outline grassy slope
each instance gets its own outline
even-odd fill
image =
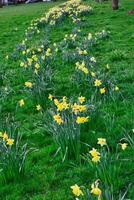
[[[133,25],[134,16],[127,15],[127,12],[133,8],[133,1],[124,0],[119,11],[112,12],[110,4],[93,4],[94,10],[94,14],[85,18],[83,30],[85,33],[90,32],[100,31],[103,29],[107,29],[111,31],[111,38],[98,47],[98,48],[94,53],[102,65],[108,62],[110,63],[112,70],[121,88],[123,88],[124,101],[119,101],[115,104],[110,102],[103,110],[108,111],[111,116],[115,114],[115,123],[114,128],[110,130],[104,126],[104,121],[103,117],[96,122],[96,128],[93,124],[91,128],[97,132],[97,136],[93,135],[92,137],[97,137],[107,133],[105,136],[110,140],[113,145],[121,138],[123,137],[122,128],[128,130],[132,129],[133,101],[134,90],[133,89],[133,82],[134,78],[133,63],[134,53],[133,42],[134,38]],[[0,199],[13,200],[22,200],[26,199],[39,200],[43,199],[48,200],[57,200],[70,199],[69,192],[69,186],[75,183],[81,184],[91,182],[93,179],[93,175],[86,166],[74,167],[59,163],[59,157],[52,161],[50,161],[55,150],[51,138],[48,136],[43,136],[40,134],[41,130],[36,128],[35,119],[33,124],[33,117],[34,112],[28,117],[29,112],[28,108],[25,112],[19,112],[17,117],[24,122],[22,125],[24,127],[28,134],[26,138],[29,142],[33,142],[35,146],[39,148],[39,151],[30,157],[27,166],[27,173],[21,183],[9,183],[6,185],[0,186]],[[17,43],[23,39],[25,30],[32,19],[37,17],[48,9],[48,5],[52,6],[56,4],[34,4],[32,5],[5,8],[0,11],[0,27],[3,31],[0,32],[0,65],[2,65],[4,55],[12,53],[13,49],[17,44]],[[71,27],[66,24],[63,25],[61,33],[61,27],[53,30],[51,38],[54,41],[58,41],[63,37],[65,33],[70,32]],[[130,174],[132,174],[132,166],[128,162],[127,166],[125,165],[121,172],[120,182],[128,186]],[[12,60],[8,65],[7,72],[10,74],[18,72],[17,63]],[[16,96],[12,98],[10,105],[5,104],[5,112],[13,110],[18,98]],[[12,78],[15,91],[19,90],[19,80],[16,81],[17,75]],[[120,58],[113,52],[117,49],[127,55]],[[60,76],[60,72],[67,74],[68,70],[63,71],[59,66],[59,79],[64,79]],[[58,92],[63,94],[63,86],[61,83],[58,87]],[[126,154],[127,158],[131,152],[131,148]],[[131,199],[133,197],[132,190],[129,194]],[[69,93],[66,86],[64,94]],[[128,173],[125,168],[130,169]],[[17,26],[18,30],[14,31]],[[129,176],[123,177],[128,174]]]

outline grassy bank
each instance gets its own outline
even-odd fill
[[[95,145],[95,142],[98,137],[105,137],[109,143],[113,154],[117,143],[124,135],[127,131],[133,137],[132,129],[134,128],[133,122],[134,106],[133,108],[134,84],[134,72],[133,68],[134,56],[134,34],[133,25],[134,15],[128,15],[128,11],[134,8],[133,1],[123,0],[118,11],[111,11],[111,3],[98,4],[91,1],[86,1],[87,4],[91,4],[93,11],[92,15],[84,17],[82,26],[83,36],[90,32],[93,33],[101,31],[104,29],[110,31],[110,36],[106,41],[102,41],[92,52],[102,68],[108,63],[113,77],[116,79],[122,96],[115,102],[109,101],[100,108],[103,115],[90,121],[92,122],[83,131],[89,141],[90,145]],[[71,200],[72,196],[70,190],[70,186],[76,183],[80,185],[87,184],[93,180],[94,176],[93,171],[85,164],[78,165],[75,163],[62,163],[59,156],[53,157],[56,151],[56,147],[50,135],[46,133],[40,124],[40,116],[33,107],[33,102],[29,101],[24,109],[19,109],[15,117],[20,124],[21,130],[24,134],[24,141],[26,141],[33,147],[37,148],[38,151],[30,155],[26,164],[26,172],[25,176],[22,180],[14,182],[0,183],[0,199],[4,200]],[[25,81],[20,77],[22,72],[19,65],[20,61],[19,58],[5,60],[6,55],[12,55],[16,46],[24,37],[24,31],[29,25],[32,19],[39,17],[46,12],[52,7],[59,3],[38,3],[40,4],[21,5],[16,7],[12,6],[6,7],[0,10],[0,41],[0,66],[6,76],[4,81],[0,86],[9,87],[11,91],[6,101],[2,103],[2,112],[6,113],[14,113],[18,100],[25,97],[22,91],[22,83]],[[70,96],[77,91],[71,89],[70,77],[73,70],[73,65],[63,69],[59,60],[59,65],[57,65],[55,82],[56,94]],[[129,145],[128,149],[121,154],[128,160],[120,170],[117,187],[117,191],[125,191],[127,187],[134,179],[132,159],[133,150]],[[70,33],[74,26],[67,21],[60,26],[54,27],[51,32],[49,39],[52,43],[61,41],[66,33]],[[128,192],[127,199],[133,199],[134,193],[132,187]]]

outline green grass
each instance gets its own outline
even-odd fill
[[[85,17],[84,16],[83,31],[84,35],[89,32],[93,33],[105,29],[111,32],[110,38],[106,41],[102,42],[92,51],[102,67],[108,63],[110,64],[112,73],[117,81],[122,93],[123,97],[116,102],[107,102],[107,104],[103,105],[101,111],[104,114],[96,118],[91,121],[91,124],[84,132],[91,145],[95,145],[95,142],[98,137],[106,137],[110,144],[111,150],[113,147],[113,153],[116,144],[124,135],[123,128],[128,132],[134,127],[133,122],[133,117],[134,111],[133,107],[134,85],[134,72],[133,68],[134,52],[134,32],[133,25],[134,15],[128,15],[128,11],[133,9],[133,1],[124,0],[121,4],[119,11],[112,11],[110,3],[98,4],[91,1],[86,1],[87,5],[91,3],[94,9],[93,14]],[[0,199],[5,200],[68,200],[72,199],[70,191],[70,186],[76,183],[80,185],[91,183],[94,178],[93,172],[86,164],[82,165],[73,165],[61,162],[59,157],[53,158],[56,148],[50,135],[43,133],[43,129],[39,125],[39,115],[32,108],[32,104],[29,102],[26,108],[19,110],[15,117],[17,121],[21,122],[21,131],[24,133],[25,139],[32,146],[38,148],[38,151],[29,156],[26,166],[26,174],[20,182],[10,182],[0,185]],[[24,37],[24,31],[29,25],[31,20],[41,16],[44,13],[50,8],[58,4],[58,3],[41,3],[37,4],[25,5],[7,7],[0,10],[0,27],[2,31],[0,31],[0,68],[4,68],[4,71],[7,75],[2,84],[5,86],[9,86],[13,89],[7,100],[7,101],[2,104],[2,112],[6,113],[14,113],[17,102],[23,95],[20,89],[22,89],[22,81],[21,76],[18,80],[18,74],[22,74],[19,67],[19,59],[10,59],[7,64],[4,59],[7,54],[10,56],[13,53],[16,46]],[[63,69],[59,60],[59,66],[57,66],[56,91],[58,95],[64,95],[71,96],[74,91],[70,90],[68,80],[70,79],[64,77],[68,77],[71,73],[72,69]],[[133,181],[133,169],[132,162],[124,162],[124,166],[121,170],[119,177],[120,184],[116,190],[123,190]],[[61,41],[66,33],[70,33],[73,28],[72,24],[65,22],[60,26],[53,28],[49,39],[53,42]],[[131,159],[133,152],[130,147],[124,153],[126,158]],[[133,199],[134,193],[132,187],[128,194],[128,199]],[[111,124],[114,117],[114,124],[112,128]],[[119,53],[115,53],[117,49]]]

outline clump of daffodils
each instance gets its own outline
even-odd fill
[[[92,105],[87,104],[86,99],[85,97],[81,96],[79,96],[75,102],[71,99],[71,100],[67,99],[67,97],[59,98],[49,94],[49,99],[52,104],[52,106],[48,114],[49,116],[46,117],[46,125],[45,125],[47,132],[49,129],[49,132],[53,135],[54,139],[54,140],[60,149],[62,153],[62,157],[65,158],[70,158],[75,157],[73,158],[78,159],[80,156],[80,145],[81,125],[90,122],[89,109],[92,111]]]
[[[106,138],[101,137],[97,139],[97,142],[98,148],[93,148],[85,155],[83,157],[88,163],[89,169],[91,169],[95,171],[96,177],[100,177],[98,178],[103,182],[106,187],[108,186],[111,188],[116,187],[115,180],[120,174],[120,168],[124,166],[124,159],[122,158],[121,149],[124,151],[127,149],[128,145],[128,143],[121,141],[125,138],[121,139],[120,143],[117,143],[117,147],[119,144],[119,152],[118,150],[113,154],[110,149],[108,144]],[[98,181],[93,184],[92,183],[91,192],[92,194],[97,196],[98,200],[101,200],[102,196],[100,188],[98,187],[99,183]]]
[[[98,138],[97,144],[102,148],[99,150],[97,150],[97,149],[93,147],[86,156],[82,157],[86,159],[84,160],[87,160],[91,165],[92,166],[94,167],[95,166],[91,164],[93,163],[97,163],[96,164],[100,163],[100,159],[101,161],[103,156],[104,156],[104,152],[105,148],[104,147],[106,146],[108,148],[106,139],[104,138]]]
[[[92,161],[96,163],[100,162],[100,153],[94,148],[88,153],[90,153],[92,157]]]
[[[14,143],[14,139],[10,138],[6,132],[2,133],[3,132],[0,132],[0,136],[1,142],[4,141],[2,142],[8,146],[12,146]]]
[[[73,194],[76,198],[76,200],[79,200],[79,198],[82,199],[80,198],[87,200],[85,199],[90,199],[92,198],[91,195],[95,196],[96,198],[97,196],[97,200],[101,200],[102,198],[102,191],[99,187],[99,180],[96,180],[95,182],[91,184],[91,189],[85,187],[84,186],[82,191],[81,187],[76,184],[72,186],[71,187],[72,192]]]
[[[74,23],[78,23],[81,21],[80,17],[85,14],[88,13],[92,12],[92,7],[86,5],[86,6],[82,4],[81,0],[70,0],[60,5],[50,9],[49,12],[47,12],[45,16],[42,17],[35,20],[32,20],[31,24],[28,28],[25,33],[26,37],[25,41],[24,39],[22,43],[23,44],[25,44],[27,41],[27,38],[29,38],[34,34],[40,34],[40,27],[42,27],[42,25],[49,25],[54,26],[61,22],[65,17],[71,18],[72,22]]]
[[[28,149],[27,146],[27,144],[21,144],[21,136],[19,133],[15,132],[14,131],[14,125],[11,126],[13,126],[9,133],[8,133],[5,131],[1,131],[0,134],[0,168],[1,168],[4,179],[5,180],[18,179],[22,176],[24,175],[25,167],[25,161],[27,157],[27,154],[33,149]],[[10,125],[8,123],[8,129]]]
[[[30,76],[30,80],[26,80],[24,83],[24,91],[31,97],[39,104],[42,106],[46,102],[47,98],[47,96],[52,89],[53,85],[53,81],[52,78],[54,73],[53,72],[51,65],[51,61],[52,55],[53,53],[51,48],[48,48],[44,49],[44,45],[41,45],[39,48],[35,49],[29,49],[29,51],[25,50],[26,54],[25,57],[25,61],[21,62],[21,64],[20,64],[23,69],[23,75],[25,79],[26,74],[29,74]],[[22,98],[19,102],[19,106],[22,107],[23,107],[25,103],[23,99]],[[36,109],[39,110],[39,108]]]
[[[89,70],[86,66],[84,60],[82,63],[78,62],[76,62],[76,69],[81,71],[85,74],[87,74],[85,75],[89,74]]]
[[[75,73],[73,76],[73,80],[76,82],[77,86],[81,87],[81,83],[82,84],[86,91],[96,98],[97,97],[105,97],[109,96],[113,98],[116,91],[116,94],[119,90],[119,87],[116,85],[114,80],[110,73],[110,67],[108,63],[104,68],[100,68],[98,65],[97,59],[92,55],[91,56],[90,50],[97,41],[102,38],[107,36],[107,32],[103,30],[102,32],[96,33],[94,37],[93,34],[89,33],[88,37],[84,38],[84,40],[81,38],[78,39],[81,40],[80,46],[77,41],[74,45],[78,45],[73,53],[74,53],[75,69]],[[64,39],[67,40],[68,36]]]
[[[108,95],[112,97],[114,93],[119,91],[119,87],[113,83],[109,74],[110,73],[105,73],[105,71],[103,71],[95,67],[93,67],[94,63],[96,65],[96,61],[94,57],[91,57],[90,60],[90,62],[83,58],[83,62],[79,61],[75,63],[76,67],[76,73],[74,77],[75,77],[75,82],[77,82],[77,85],[80,85],[80,87],[82,83],[84,87],[85,85],[86,91],[88,91],[93,94],[92,95],[97,97],[98,96],[104,96]],[[92,61],[93,63],[91,63]]]
[[[105,30],[102,30],[102,31],[95,33],[95,36],[100,39],[109,37],[110,32]]]
[[[81,4],[81,0],[69,0],[71,1],[67,1],[67,2],[62,4],[62,5],[55,7],[51,9],[50,10],[46,15],[46,16],[40,19],[40,22],[45,22],[51,24],[49,25],[54,25],[62,19],[68,16],[68,17],[72,18],[73,22],[75,22],[76,16],[77,18],[81,15],[92,11],[92,8],[88,6],[83,5]]]
[[[82,103],[86,102],[85,101],[85,97],[81,97],[83,96],[79,97],[78,98],[77,102],[73,103],[73,102],[68,101],[66,97],[63,97],[63,98],[59,100],[56,98],[53,99],[53,101],[55,108],[56,114],[54,115],[53,116],[55,122],[60,125],[63,124],[64,124],[65,121],[66,123],[66,119],[64,119],[66,113],[68,114],[72,114],[72,116],[74,123],[78,124],[82,124],[88,122],[89,120],[89,116],[85,116],[85,114],[88,110],[88,105]]]

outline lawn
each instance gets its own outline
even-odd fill
[[[43,116],[44,112],[40,113],[35,108],[35,100],[31,98],[23,86],[25,81],[30,80],[30,73],[23,73],[20,66],[23,56],[18,53],[16,49],[21,42],[25,37],[25,31],[29,26],[32,20],[40,17],[53,7],[60,4],[62,2],[55,2],[51,3],[39,3],[27,5],[12,6],[6,7],[0,10],[0,87],[0,102],[1,120],[0,131],[3,131],[3,126],[7,131],[13,121],[19,124],[19,130],[23,135],[23,143],[27,142],[29,147],[36,148],[36,152],[30,153],[26,161],[26,168],[24,176],[17,180],[10,179],[5,182],[0,175],[0,200],[69,200],[74,199],[70,187],[75,184],[87,186],[90,189],[91,182],[95,181],[95,175],[93,170],[87,163],[82,161],[78,163],[74,161],[69,161],[62,162],[59,154],[55,156],[57,149],[52,137],[44,128],[45,121]],[[115,157],[117,143],[123,138],[127,138],[127,133],[131,137],[131,141],[127,141],[128,145],[125,151],[121,151],[121,155],[124,160],[117,174],[111,169],[111,178],[113,175],[113,180],[114,185],[113,192],[114,197],[108,200],[120,200],[119,195],[120,191],[123,194],[128,189],[126,199],[133,199],[134,193],[134,188],[132,184],[134,177],[134,166],[133,162],[134,154],[134,137],[133,132],[134,126],[133,122],[134,108],[134,72],[133,68],[134,58],[134,29],[133,27],[134,15],[129,15],[128,11],[134,9],[133,0],[125,0],[120,2],[120,9],[116,11],[112,11],[110,2],[99,4],[92,1],[85,1],[85,4],[93,6],[93,10],[92,14],[83,16],[81,30],[83,39],[90,31],[93,34],[105,30],[110,31],[109,37],[99,42],[96,46],[91,49],[91,53],[95,56],[102,70],[109,63],[111,76],[115,79],[118,85],[120,95],[112,100],[110,98],[102,101],[98,111],[87,125],[82,127],[82,140],[90,145],[89,147],[84,147],[84,153],[96,145],[97,138],[101,137],[106,138],[111,152],[111,156]],[[64,96],[71,97],[85,94],[86,98],[90,98],[90,92],[84,91],[85,87],[83,83],[83,91],[71,82],[70,78],[74,71],[74,65],[70,62],[63,62],[59,56],[52,64],[55,71],[54,78],[54,90],[51,90],[58,96]],[[59,43],[63,40],[65,34],[70,34],[75,25],[66,18],[59,26],[55,26],[45,32],[46,28],[41,28],[41,34],[33,36],[30,45],[35,47],[42,41],[49,40],[48,44]],[[26,105],[22,108],[18,108],[17,104],[20,99],[26,99]],[[44,110],[50,106],[48,100],[46,100]],[[4,98],[3,88],[7,88],[8,92]],[[11,119],[4,125],[8,115]],[[5,59],[8,54],[9,58]]]

